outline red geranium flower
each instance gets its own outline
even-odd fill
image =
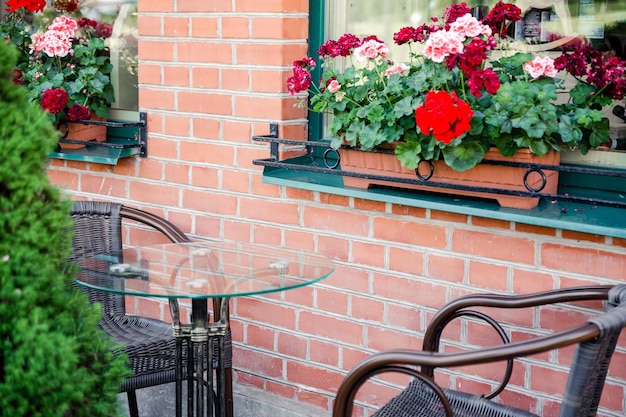
[[[458,98],[455,92],[449,93],[445,91],[432,91],[427,93],[424,103],[415,110],[416,123],[422,134],[430,135],[432,131],[434,139],[448,145],[455,139],[466,133],[470,130],[470,122],[474,113],[468,103]]]
[[[7,8],[5,10],[10,13],[13,13],[19,9],[24,8],[28,11],[33,13],[42,12],[46,4],[46,0],[8,0],[6,3]]]

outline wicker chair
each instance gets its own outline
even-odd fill
[[[513,359],[574,345],[575,351],[559,413],[560,417],[595,416],[597,410],[609,365],[619,334],[626,323],[626,285],[572,288],[519,296],[487,295],[469,295],[453,301],[436,314],[426,331],[422,351],[404,350],[390,350],[371,355],[356,366],[345,378],[339,388],[333,410],[333,417],[346,417],[352,415],[353,404],[357,391],[369,378],[384,372],[400,372],[413,377],[407,388],[376,412],[375,417],[459,416],[464,417],[475,416],[494,417],[517,416],[538,417],[530,412],[489,400],[506,388],[513,371]],[[510,343],[505,331],[496,321],[482,312],[469,309],[477,307],[492,307],[513,309],[551,304],[584,301],[588,300],[607,300],[607,311],[579,325],[566,330],[514,343]],[[475,395],[439,387],[434,380],[434,369],[498,362],[498,367],[504,360],[507,364],[501,384],[489,395]],[[446,325],[453,320],[462,316],[483,320],[495,328],[504,343],[497,346],[453,353],[438,353],[441,335]]]
[[[132,375],[123,382],[119,392],[127,392],[131,417],[139,417],[135,390],[175,381],[176,343],[171,324],[158,320],[126,314],[125,296],[85,289],[88,294],[91,302],[99,302],[102,306],[104,315],[99,325],[118,343],[125,346],[124,350],[129,358]],[[72,207],[71,214],[74,220],[73,253],[70,260],[74,261],[94,254],[108,254],[122,259],[122,219],[133,221],[145,225],[162,234],[171,242],[186,242],[191,240],[174,225],[159,216],[134,208],[108,202],[76,201]],[[225,343],[226,373],[227,394],[232,391],[232,349],[229,331]],[[227,398],[227,410],[232,416],[232,398]],[[219,300],[214,300],[214,311],[219,312]]]

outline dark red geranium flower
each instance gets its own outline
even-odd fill
[[[11,71],[13,71],[13,83],[18,85],[22,85],[24,84],[23,73],[22,71],[16,68],[15,68]]]
[[[460,17],[472,12],[469,7],[468,9],[466,2],[462,2],[462,3],[450,5],[448,8],[444,9],[444,22],[447,26],[455,21]]]
[[[481,90],[484,89],[488,93],[493,95],[497,92],[501,85],[497,74],[493,70],[489,69],[477,69],[471,73],[468,79],[468,84],[472,95],[479,97],[482,95]]]
[[[294,61],[292,72],[292,76],[287,78],[287,83],[288,89],[291,95],[308,90],[309,87],[312,81],[312,77],[310,72],[316,65],[314,60],[310,57],[306,57],[301,60]]]
[[[494,34],[499,34],[501,38],[506,38],[507,27],[508,23],[519,21],[521,18],[521,9],[514,4],[506,3],[500,1],[492,8],[487,16],[483,20],[483,24],[488,25]]]
[[[69,107],[67,113],[66,117],[69,121],[88,120],[92,117],[88,107],[77,104],[73,104],[73,105]]]
[[[393,38],[395,43],[398,45],[402,45],[411,42],[415,40],[416,29],[412,27],[403,27],[398,32],[394,34]]]
[[[42,93],[41,101],[40,105],[42,109],[47,111],[53,114],[57,114],[61,112],[65,107],[68,103],[69,97],[67,92],[61,88],[56,88],[54,89],[48,89]]]
[[[84,18],[79,19],[77,23],[80,28],[94,28],[97,26],[98,22],[95,20],[83,17]]]

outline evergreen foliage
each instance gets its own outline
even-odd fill
[[[99,306],[90,305],[85,294],[71,286],[74,273],[65,269],[65,262],[71,250],[72,219],[69,215],[70,202],[49,182],[46,172],[47,155],[56,145],[57,135],[45,113],[37,105],[28,103],[25,89],[13,83],[13,69],[17,56],[8,43],[0,42],[0,164],[0,417],[53,417],[109,417],[120,413],[117,395],[119,385],[127,373],[125,355],[113,355],[112,341],[96,326],[101,314]]]

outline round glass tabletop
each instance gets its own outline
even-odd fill
[[[189,298],[193,299],[230,297],[275,292],[296,288],[316,283],[329,276],[334,270],[334,263],[325,256],[310,252],[265,245],[218,241],[188,242],[139,247],[124,250],[122,259],[108,255],[98,255],[80,260],[76,280],[79,285],[98,290],[120,294],[164,298]]]

